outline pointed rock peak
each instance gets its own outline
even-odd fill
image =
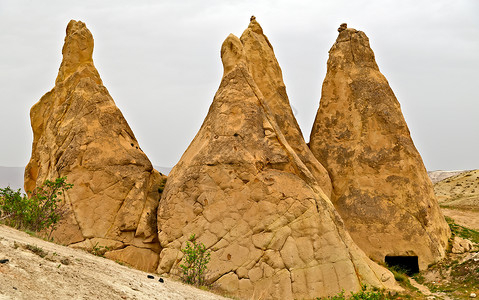
[[[225,73],[203,124],[190,145],[170,174],[159,204],[157,218],[159,240],[161,245],[160,260],[157,271],[161,274],[168,273],[174,276],[181,262],[181,248],[192,234],[210,253],[208,281],[223,291],[243,299],[308,299],[331,296],[341,291],[358,291],[363,283],[380,288],[395,288],[394,278],[390,272],[370,261],[354,243],[344,228],[343,222],[323,191],[322,181],[313,175],[322,176],[319,164],[307,147],[297,126],[286,95],[279,66],[263,35],[257,34],[248,28],[240,40],[232,34],[224,41],[221,52]],[[331,186],[326,170],[325,177]]]
[[[331,188],[331,184],[328,173],[318,162],[310,151],[305,142],[298,124],[293,114],[286,90],[282,75],[282,71],[274,53],[274,49],[253,15],[248,27],[241,36],[240,41],[243,46],[249,72],[265,100],[265,104],[272,110],[274,117],[286,139],[291,146],[305,164],[314,177],[316,178],[326,195],[330,196]]]
[[[92,57],[94,44],[93,36],[84,23],[80,21],[71,20],[67,26],[64,45],[62,51],[63,57],[58,76],[56,80],[57,83],[65,79],[83,65],[89,65],[93,66],[93,61]]]
[[[338,29],[338,32],[341,32],[347,29],[347,23],[342,23]]]
[[[114,260],[118,260],[140,269],[151,272],[157,268],[159,245],[157,241],[156,218],[160,187],[165,178],[153,168],[148,158],[141,149],[129,125],[109,94],[92,62],[93,40],[91,33],[82,22],[72,21],[67,26],[62,62],[55,87],[41,98],[31,109],[30,115],[33,132],[32,156],[25,170],[25,190],[32,191],[47,180],[66,176],[73,186],[71,190],[65,191],[65,217],[51,234],[55,241],[78,248],[89,249],[96,244],[106,248],[105,256]]]
[[[333,191],[331,199],[344,221],[349,232],[357,244],[374,260],[384,262],[388,256],[409,256],[416,261],[420,269],[425,269],[430,264],[439,261],[444,255],[448,245],[449,229],[438,204],[421,158],[413,143],[399,104],[388,82],[378,69],[367,36],[361,31],[341,26],[338,39],[331,49],[318,110],[310,138],[310,147],[313,153],[327,170],[332,179]]]
[[[253,14],[253,16],[251,16],[250,21],[248,28],[249,29],[258,34],[263,34],[263,32],[262,28],[258,22],[257,23],[256,18]]]
[[[369,44],[369,39],[364,32],[352,28],[348,28],[346,23],[342,23],[338,29],[339,34],[334,44],[329,51],[330,55],[328,62],[328,67],[339,67],[344,68],[352,64],[357,64],[373,68],[379,71],[379,69],[375,61],[375,56]]]
[[[225,75],[235,68],[234,67],[240,63],[246,63],[245,56],[244,48],[239,38],[232,34],[230,34],[225,40],[222,45],[221,50],[221,57],[224,69],[224,75]]]

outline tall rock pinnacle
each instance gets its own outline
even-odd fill
[[[324,167],[320,164],[311,152],[304,140],[299,126],[293,114],[286,91],[285,85],[283,81],[282,72],[274,54],[273,48],[267,37],[263,33],[263,31],[260,25],[253,16],[248,27],[242,34],[240,39],[244,49],[245,57],[248,69],[259,89],[263,95],[265,102],[271,110],[277,123],[289,144],[307,168],[308,172],[317,181],[324,192],[329,197],[331,194],[331,182],[328,174]]]
[[[417,256],[420,268],[423,269],[444,256],[449,234],[449,229],[440,210],[421,158],[413,143],[398,102],[385,77],[381,74],[377,65],[367,37],[363,32],[350,28],[343,24],[338,30],[339,36],[330,51],[326,77],[323,84],[320,103],[310,140],[310,146],[313,153],[329,172],[333,186],[332,201],[345,222],[346,227],[355,241],[369,256],[378,261],[384,261],[387,256]]]
[[[92,34],[87,28],[84,23],[80,21],[76,22],[72,20],[67,26],[65,39],[63,48],[62,50],[63,58],[56,81],[58,83],[64,80],[73,73],[82,68],[89,68],[99,76],[93,64],[93,58],[92,60],[94,42]]]
[[[336,294],[342,290],[358,291],[362,284],[384,288],[396,288],[392,273],[370,260],[354,243],[344,227],[343,222],[319,183],[306,164],[320,164],[303,160],[309,151],[291,143],[302,140],[285,95],[280,70],[269,43],[256,20],[252,19],[250,24],[240,39],[231,34],[224,41],[221,51],[224,74],[203,125],[178,163],[170,173],[158,210],[159,238],[162,248],[158,273],[177,274],[182,255],[181,249],[192,234],[211,251],[208,278],[222,290],[245,299],[308,299]]]
[[[156,269],[158,262],[159,244],[157,239],[156,214],[159,196],[158,187],[163,176],[153,169],[152,165],[140,148],[132,131],[102,82],[92,60],[93,37],[83,22],[72,21],[68,24],[63,51],[63,59],[54,88],[43,96],[32,108],[30,114],[34,136],[31,158],[25,170],[25,191],[31,191],[46,180],[66,176],[68,182],[74,184],[73,188],[66,192],[66,205],[70,209],[66,219],[61,222],[53,235],[56,241],[73,246],[90,249],[94,246],[108,247],[107,257],[123,261],[135,267],[150,271]]]

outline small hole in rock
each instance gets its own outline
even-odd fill
[[[408,276],[411,276],[419,272],[418,257],[419,256],[386,256],[385,259],[385,263],[386,263],[388,267],[395,267],[400,270],[404,271]]]

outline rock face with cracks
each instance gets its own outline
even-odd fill
[[[231,34],[224,42],[221,51],[224,73],[221,83],[203,125],[190,145],[170,174],[158,210],[159,239],[162,247],[158,272],[176,274],[182,257],[181,249],[192,234],[212,252],[207,278],[225,292],[247,299],[307,299],[336,294],[342,290],[358,291],[363,283],[377,287],[396,288],[392,273],[373,262],[357,247],[345,229],[343,223],[326,194],[320,166],[313,158],[309,161],[308,151],[290,143],[302,140],[289,106],[278,66],[272,48],[257,22],[253,19],[240,39]]]
[[[420,270],[444,257],[450,232],[437,203],[432,186],[420,156],[413,143],[398,102],[385,77],[381,74],[377,65],[367,37],[363,32],[350,28],[343,28],[340,32],[335,44],[331,47],[327,68],[327,74],[322,87],[322,96],[310,140],[310,146],[313,153],[329,172],[333,185],[332,202],[342,217],[353,239],[369,256],[378,261],[384,261],[386,256],[418,256]]]
[[[103,84],[92,60],[93,38],[90,32],[82,22],[71,20],[67,27],[63,52],[63,59],[54,88],[40,99],[32,108],[30,114],[34,138],[32,148],[32,156],[25,170],[25,191],[31,191],[48,179],[67,176],[68,183],[75,184],[73,188],[65,193],[66,203],[69,210],[66,217],[59,225],[53,236],[55,241],[77,247],[89,249],[95,246],[108,250],[104,256],[121,261],[140,269],[151,271],[157,269],[159,248],[156,226],[156,215],[159,197],[158,187],[164,176],[157,172],[139,146],[132,131]]]

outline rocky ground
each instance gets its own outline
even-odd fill
[[[427,270],[415,275],[414,278],[424,297],[439,299],[471,299],[474,295],[479,296],[479,190],[479,170],[458,172],[443,172],[436,174],[429,174],[434,183],[434,189],[440,205],[454,236],[467,239],[475,244],[472,250],[464,253],[448,253],[446,259],[432,266]]]
[[[479,238],[479,233],[475,232],[475,234],[467,236],[469,239],[476,242],[475,246],[472,251],[456,254],[452,253],[448,253],[446,258],[442,261],[432,266],[427,270],[415,275],[414,279],[428,289],[422,293],[427,297],[435,297],[435,299],[469,299],[479,296],[479,250],[478,246]],[[456,236],[461,236],[463,233],[456,231]]]
[[[226,299],[222,297],[167,278],[162,278],[164,282],[159,282],[159,276],[136,270],[107,259],[93,255],[84,251],[70,248],[45,241],[0,224],[0,300],[7,299],[186,299],[203,300]],[[153,275],[155,279],[149,279],[147,275]]]
[[[0,300],[7,299],[209,299],[225,299],[224,297],[195,288],[167,278],[162,278],[164,282],[159,282],[160,277],[155,274],[150,274],[130,268],[113,261],[79,250],[48,242],[0,224]],[[470,200],[477,196],[475,185],[478,181],[478,171],[465,171],[461,174],[447,178],[435,184],[435,189],[454,235],[469,239],[476,244],[472,251],[461,253],[448,253],[445,260],[412,277],[408,277],[400,273],[394,273],[406,291],[392,298],[399,299],[471,299],[471,295],[479,295],[479,204]],[[155,279],[149,279],[147,275],[153,275]]]

